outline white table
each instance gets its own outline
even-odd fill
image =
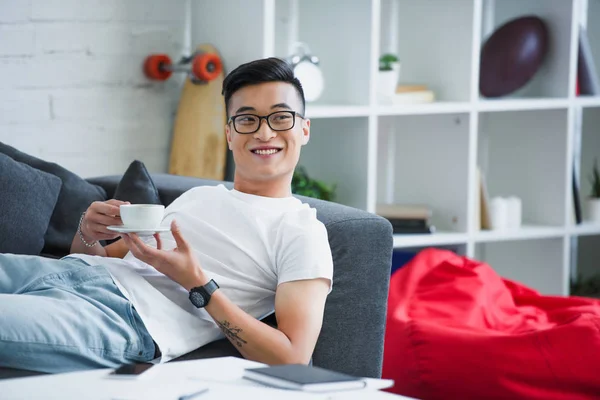
[[[368,399],[409,399],[378,390],[392,386],[393,382],[388,380],[368,379],[367,389],[329,393],[309,393],[269,388],[242,378],[244,368],[261,366],[265,364],[234,357],[219,358],[185,361],[157,365],[152,368],[153,374],[144,379],[134,380],[120,380],[106,378],[111,369],[102,369],[88,371],[0,380],[0,399],[5,400],[53,400],[83,399],[91,400],[176,400],[181,396],[208,387],[208,391],[193,400],[225,399],[304,399],[308,400],[329,399],[335,400]]]

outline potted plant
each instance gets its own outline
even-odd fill
[[[391,97],[394,95],[399,78],[400,72],[400,63],[398,58],[395,54],[389,53],[385,53],[379,59],[379,73],[377,79],[378,94],[385,99]]]
[[[596,158],[594,165],[591,177],[590,176],[591,190],[590,195],[587,202],[588,208],[588,218],[591,222],[600,223],[600,174],[597,163],[597,159]]]
[[[328,201],[333,201],[335,197],[335,184],[330,186],[313,178],[309,177],[304,167],[298,166],[294,172],[292,180],[292,191],[294,194],[306,196]]]

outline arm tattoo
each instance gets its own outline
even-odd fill
[[[220,328],[225,335],[231,342],[239,347],[242,347],[242,344],[247,344],[247,341],[241,338],[238,334],[242,332],[242,328],[232,327],[229,321],[225,320],[221,322],[217,321],[217,323]]]

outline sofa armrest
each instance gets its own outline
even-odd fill
[[[325,311],[323,327],[313,357],[314,365],[355,375],[380,378],[381,374],[387,303],[393,246],[393,237],[391,224],[384,218],[367,212],[335,203],[309,198],[302,199],[317,209],[317,216],[326,226],[333,257],[334,267],[333,289],[328,298]]]
[[[381,377],[387,302],[393,244],[392,226],[386,219],[371,213],[335,203],[302,196],[296,196],[317,210],[317,216],[327,229],[334,267],[333,289],[327,300],[322,330],[313,357],[314,365],[359,376],[374,377]],[[158,190],[162,202],[166,206],[185,191],[195,186],[224,184],[230,189],[233,183],[164,174],[151,174],[152,178]],[[121,176],[107,176],[87,180],[105,188],[108,195],[112,197]]]

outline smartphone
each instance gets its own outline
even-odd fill
[[[155,365],[151,363],[137,363],[135,364],[129,364],[123,365],[117,368],[108,374],[106,378],[123,379],[138,379],[145,378],[151,374],[149,371]]]

